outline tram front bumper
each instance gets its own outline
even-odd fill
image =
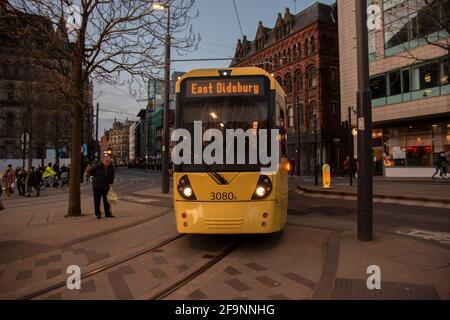
[[[181,201],[179,200],[175,202],[175,208],[177,227],[178,232],[183,233],[210,234],[270,233],[278,231],[282,228],[281,221],[281,211],[275,200],[261,201],[233,202],[213,202],[191,201]]]

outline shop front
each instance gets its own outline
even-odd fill
[[[373,140],[374,158],[375,163],[374,167],[376,172],[381,173],[388,177],[430,177],[434,172],[434,163],[436,158],[442,151],[450,161],[450,118],[433,121],[414,121],[410,123],[404,123],[397,125],[391,125],[374,129],[372,136]]]

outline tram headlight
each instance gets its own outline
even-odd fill
[[[185,199],[190,200],[196,200],[196,197],[194,193],[191,185],[187,175],[185,175],[181,177],[178,183],[178,191],[181,196]]]
[[[269,196],[272,190],[272,185],[271,181],[269,177],[265,175],[261,175],[256,186],[252,199],[263,199]]]
[[[187,187],[183,189],[183,193],[187,198],[188,196],[188,198],[192,196],[192,192],[193,193],[191,188]]]

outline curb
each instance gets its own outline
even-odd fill
[[[394,196],[383,194],[373,194],[373,199],[388,200],[414,201],[416,202],[419,201],[428,202],[441,203],[444,205],[450,205],[450,199],[444,198],[421,198],[419,199],[415,197],[407,196],[400,195]],[[317,190],[310,188],[301,186],[297,186],[297,189],[305,193],[314,194],[332,195],[349,196],[357,197],[357,192],[342,191],[336,190],[329,191],[321,190]]]

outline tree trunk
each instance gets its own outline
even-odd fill
[[[79,59],[74,59],[74,85],[75,99],[72,100],[72,116],[71,139],[71,157],[70,170],[69,191],[68,216],[81,216],[80,184],[81,180],[80,174],[81,170],[81,133],[80,135],[82,117],[83,95],[83,90],[82,67],[81,61],[75,61]]]

